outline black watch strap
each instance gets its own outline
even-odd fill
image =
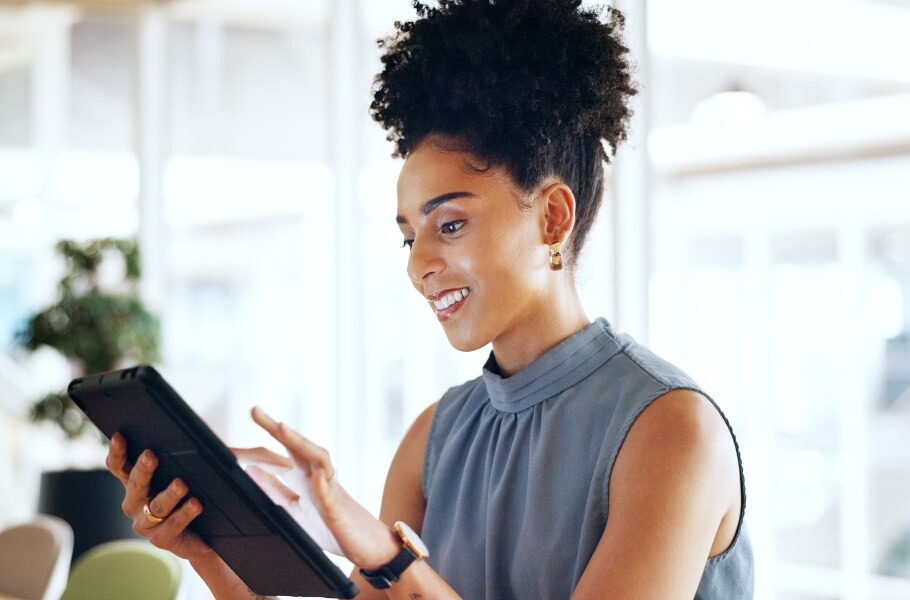
[[[394,559],[384,566],[377,570],[371,571],[360,569],[360,573],[369,584],[378,589],[386,589],[399,579],[404,570],[409,566],[417,559],[417,555],[412,552],[407,546],[403,546],[401,551]]]

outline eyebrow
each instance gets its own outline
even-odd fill
[[[441,205],[452,200],[464,197],[477,197],[474,193],[463,191],[458,191],[454,192],[449,192],[433,198],[424,203],[421,209],[421,213],[425,216],[428,215]],[[407,224],[407,219],[399,214],[396,218],[396,222],[399,224]]]

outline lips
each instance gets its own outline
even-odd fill
[[[471,292],[470,288],[463,288],[442,290],[426,297],[440,322],[446,321],[453,317],[464,303]]]
[[[470,288],[465,287],[460,289],[450,290],[446,290],[430,295],[427,299],[434,308],[438,311],[442,311],[454,305],[467,297],[470,293]]]

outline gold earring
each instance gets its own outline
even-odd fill
[[[549,265],[551,270],[556,271],[562,270],[563,266],[562,262],[561,249],[562,242],[557,241],[549,245]]]

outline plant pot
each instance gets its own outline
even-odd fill
[[[139,537],[132,531],[132,521],[123,514],[121,506],[124,495],[123,485],[106,469],[67,470],[42,473],[38,506],[39,512],[60,517],[69,523],[74,533],[73,562],[86,551],[102,543],[114,540]]]

